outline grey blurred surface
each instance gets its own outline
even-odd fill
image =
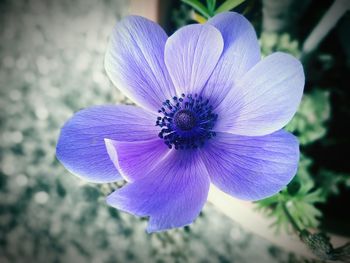
[[[188,229],[173,230],[165,233],[149,235],[145,232],[146,221],[108,207],[103,199],[108,188],[85,183],[68,173],[55,159],[55,146],[60,127],[76,110],[93,105],[125,102],[126,98],[111,85],[103,70],[103,58],[108,36],[116,20],[126,12],[126,1],[94,1],[90,0],[66,1],[23,1],[0,1],[0,103],[1,139],[0,158],[0,262],[172,262],[280,262],[290,260],[290,256],[275,248],[262,239],[247,233],[208,204],[204,208],[203,215]]]

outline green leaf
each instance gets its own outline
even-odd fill
[[[227,11],[229,11],[236,7],[245,1],[246,0],[229,0],[225,1],[222,5],[221,4],[215,12],[215,14],[221,13]]]
[[[216,0],[207,0],[207,4],[208,10],[211,16],[215,15],[214,14],[214,12],[216,4]]]
[[[284,206],[286,206],[295,224],[301,229],[316,228],[319,224],[319,219],[322,215],[321,211],[315,206],[318,203],[326,202],[325,201],[320,190],[313,191],[309,190],[310,191],[305,192],[300,189],[298,193],[293,193],[293,196],[289,194],[288,190],[284,190],[280,193],[276,195],[266,199],[257,202],[257,210],[262,212],[268,217],[274,219],[274,223],[270,226],[275,228],[276,232],[279,233],[283,228],[288,234],[293,230],[291,222],[285,212]]]
[[[340,190],[341,186],[349,187],[350,178],[350,174],[344,173],[340,173],[332,171],[325,169],[321,169],[315,177],[316,183],[322,190],[323,194],[326,198],[330,195],[336,195],[340,194]]]
[[[201,3],[197,0],[183,0],[181,1],[189,5],[201,14],[208,19],[209,18],[211,17],[209,12],[207,8]]]

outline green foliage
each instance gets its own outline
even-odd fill
[[[331,195],[338,195],[340,192],[340,186],[344,186],[345,187],[350,188],[350,175],[345,173],[339,173],[325,169],[321,169],[318,173],[317,177],[315,178],[316,180],[316,184],[322,189],[322,193],[326,198]]]
[[[278,234],[282,230],[284,230],[291,233],[292,227],[291,220],[285,210],[286,208],[299,229],[314,228],[319,225],[319,219],[322,215],[319,209],[315,208],[315,204],[325,202],[325,199],[321,189],[314,190],[314,183],[309,174],[309,168],[313,162],[308,158],[302,155],[301,158],[297,175],[288,186],[288,187],[277,194],[271,197],[257,202],[257,209],[269,217],[275,219],[272,225]]]
[[[233,9],[245,1],[246,0],[229,0],[225,1],[222,5],[221,4],[215,12],[215,14],[221,13],[222,12],[229,11]]]
[[[193,8],[196,11],[207,19],[214,16],[215,15],[223,12],[232,10],[233,9],[245,1],[246,0],[227,0],[224,2],[216,9],[216,0],[206,0],[206,6],[199,1],[197,0],[180,0],[183,2],[187,4]]]
[[[174,23],[176,29],[180,28],[190,23],[191,19],[192,21],[191,14],[191,9],[188,5],[182,4],[181,5],[178,9],[174,9],[172,12],[172,18],[171,18]]]
[[[208,8],[203,5],[200,1],[196,0],[183,0],[181,1],[189,5],[195,10],[197,11],[207,19],[211,17],[209,12]]]
[[[272,33],[263,32],[260,37],[260,41],[262,56],[266,56],[274,52],[279,51],[285,52],[293,55],[298,58],[299,58],[301,53],[299,48],[299,44],[297,40],[293,40],[290,36],[290,35],[286,33],[282,34]]]
[[[298,135],[299,141],[301,145],[306,145],[311,143],[321,138],[326,134],[327,130],[325,123],[329,120],[330,116],[330,95],[328,91],[323,91],[315,89],[312,93],[308,94],[304,94],[302,101],[297,112],[294,117],[291,121],[286,127],[287,130],[294,133]]]
[[[207,0],[206,3],[207,1],[207,6],[210,16],[213,16],[215,10],[216,4],[216,0]]]

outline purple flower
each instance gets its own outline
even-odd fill
[[[287,54],[277,52],[261,60],[260,50],[254,29],[244,17],[236,13],[226,12],[215,16],[203,25],[187,25],[168,37],[159,25],[142,17],[132,16],[127,17],[117,24],[112,34],[109,48],[105,58],[106,71],[114,84],[140,107],[115,105],[96,106],[78,112],[63,126],[57,147],[57,157],[71,172],[91,182],[106,183],[124,178],[129,183],[108,196],[107,204],[135,215],[149,218],[148,232],[160,231],[190,224],[197,217],[206,201],[210,182],[228,194],[244,200],[258,200],[275,194],[288,184],[296,173],[299,156],[298,140],[292,134],[280,129],[288,123],[296,111],[301,99],[304,85],[304,75],[302,66],[298,60]]]

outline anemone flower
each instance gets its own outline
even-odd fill
[[[105,68],[111,81],[138,106],[116,105],[95,106],[77,112],[62,128],[57,147],[57,157],[66,168],[74,174],[91,182],[108,183],[123,179],[127,181],[126,185],[107,196],[107,203],[114,207],[140,217],[149,217],[147,232],[161,231],[190,224],[199,214],[207,199],[210,183],[234,197],[245,200],[258,200],[275,194],[288,184],[296,173],[299,157],[299,145],[295,136],[281,129],[291,120],[301,100],[305,80],[302,66],[299,61],[290,55],[278,52],[261,59],[259,44],[253,26],[242,16],[231,11],[214,16],[204,25],[194,24],[183,27],[169,37],[158,24],[141,17],[129,16],[120,21],[114,28],[105,60]]]

